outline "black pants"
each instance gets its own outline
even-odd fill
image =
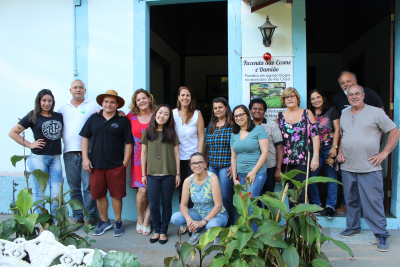
[[[287,172],[288,172],[295,169],[307,173],[307,165],[288,165],[287,168]],[[305,203],[305,189],[304,187],[299,197],[297,204]],[[297,181],[302,182],[305,180],[306,180],[306,174],[298,174],[293,178]],[[289,189],[294,189],[295,187],[293,183],[289,181]],[[290,208],[294,207],[294,205],[293,203],[289,201],[289,204]]]
[[[159,234],[167,234],[168,228],[169,223],[172,215],[172,199],[173,193],[175,186],[175,176],[170,175],[164,176],[154,176],[148,175],[148,190],[149,192],[148,197],[150,209],[151,218],[155,232]],[[161,217],[160,210],[160,197],[162,197],[162,206],[163,208]]]
[[[189,164],[190,162],[190,160],[180,160],[180,166],[181,182],[179,186],[180,195],[179,196],[179,203],[181,203],[182,193],[182,187],[185,180],[187,178],[191,175],[193,174],[193,172]],[[189,196],[188,208],[192,208],[194,205]]]

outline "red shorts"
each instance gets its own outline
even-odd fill
[[[116,168],[104,169],[93,169],[90,175],[90,186],[91,190],[92,200],[100,199],[101,198],[106,197],[108,188],[111,197],[117,199],[123,199],[126,195],[126,169],[124,165],[121,166]]]

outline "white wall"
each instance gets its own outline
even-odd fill
[[[26,115],[34,106],[34,101],[38,92],[44,88],[51,89],[55,97],[56,106],[70,98],[69,90],[73,75],[73,0],[60,0],[56,1],[44,0],[33,1],[29,0],[19,0],[18,4],[14,1],[0,1],[0,88],[4,98],[0,107],[1,121],[0,135],[3,140],[0,144],[0,176],[23,176],[22,172],[23,168],[20,162],[15,169],[10,162],[10,156],[23,154],[23,148],[7,136],[12,127],[18,123],[18,119]],[[26,140],[33,141],[32,133],[30,129],[26,131]],[[29,148],[26,153],[30,153]]]
[[[292,4],[286,4],[286,1],[280,1],[271,5],[251,13],[251,9],[249,4],[242,4],[242,57],[262,57],[267,51],[273,56],[293,56],[292,47]],[[268,14],[271,23],[277,27],[273,35],[270,48],[263,45],[262,35],[258,27],[264,24],[264,23]],[[250,102],[250,88],[245,87],[243,90],[242,103],[246,105]]]
[[[104,93],[110,89],[116,90],[121,97],[123,97],[126,103],[122,110],[127,111],[134,91],[133,84],[133,0],[120,0],[116,3],[106,0],[89,0],[88,5],[89,44],[88,67],[88,98],[93,100],[98,95]]]

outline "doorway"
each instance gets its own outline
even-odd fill
[[[358,83],[363,86],[374,90],[383,99],[385,112],[389,115],[390,89],[390,1],[382,1],[366,0],[361,2],[355,1],[338,0],[333,3],[325,1],[316,1],[306,0],[306,8],[307,76],[307,88],[308,92],[316,88],[322,90],[329,101],[337,93],[342,91],[338,83],[339,76],[342,71],[347,70],[356,74]],[[388,183],[387,176],[388,171],[387,160],[382,165],[384,172],[384,189],[385,193],[384,204],[386,212],[390,210],[389,203],[387,199],[387,187]],[[318,184],[322,203],[326,200],[327,184]],[[382,146],[386,144],[387,135],[383,135]],[[324,170],[319,175],[325,175]]]

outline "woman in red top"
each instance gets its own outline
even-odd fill
[[[147,192],[147,188],[142,183],[142,176],[143,176],[141,168],[141,146],[140,142],[143,132],[147,127],[150,121],[153,112],[156,106],[156,104],[152,94],[143,89],[137,89],[132,96],[132,101],[129,107],[131,111],[128,113],[127,117],[131,123],[132,132],[135,143],[132,157],[131,158],[131,188],[138,188],[138,192],[136,198],[137,211],[138,215],[136,229],[137,232],[146,236],[151,233],[150,218],[150,212]]]

